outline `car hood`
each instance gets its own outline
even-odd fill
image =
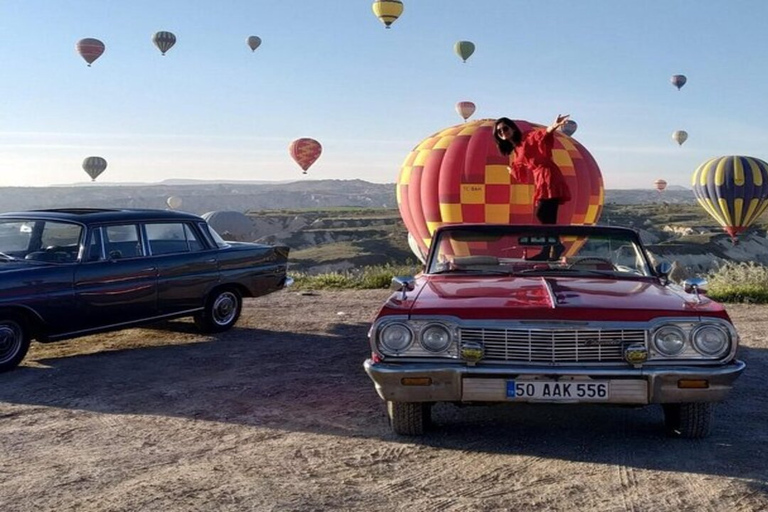
[[[408,294],[411,299],[401,302],[400,307],[407,306],[411,315],[448,315],[468,319],[509,319],[516,318],[537,319],[643,321],[660,316],[696,316],[704,314],[718,316],[726,316],[721,305],[704,297],[700,300],[675,285],[662,286],[654,279],[622,279],[558,277],[487,277],[480,278],[440,276],[428,276],[419,280],[416,289]]]

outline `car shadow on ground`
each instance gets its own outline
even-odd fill
[[[740,357],[749,365],[728,401],[717,406],[715,430],[710,438],[696,441],[665,438],[659,407],[631,408],[564,405],[528,405],[461,407],[440,403],[433,411],[436,427],[422,438],[400,438],[390,432],[383,405],[361,365],[368,355],[367,334],[369,324],[338,323],[325,334],[312,334],[237,328],[204,341],[127,349],[38,360],[39,367],[23,366],[0,377],[0,414],[9,410],[8,404],[34,405],[109,414],[154,415],[238,424],[250,427],[368,438],[391,442],[415,443],[442,449],[521,455],[581,462],[614,464],[654,470],[700,473],[746,479],[759,492],[768,494],[768,468],[765,464],[768,412],[761,376],[768,373],[768,350],[742,347]],[[137,335],[151,336],[151,330],[136,330]]]

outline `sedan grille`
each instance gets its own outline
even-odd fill
[[[622,329],[590,329],[568,330],[479,328],[461,328],[460,341],[462,345],[469,343],[480,343],[484,348],[484,361],[495,361],[517,363],[567,364],[572,363],[624,363],[624,348],[628,345],[638,343],[645,344],[645,331],[641,329],[626,330]]]

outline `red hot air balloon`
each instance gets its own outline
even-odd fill
[[[457,113],[466,121],[475,112],[476,108],[474,103],[470,101],[460,101],[455,106]]]
[[[90,67],[92,63],[102,55],[105,49],[105,46],[103,42],[97,39],[91,38],[86,38],[79,40],[76,44],[76,50],[81,57],[88,63],[88,67]]]
[[[303,170],[303,174],[306,174],[308,169],[320,156],[322,152],[322,145],[317,141],[310,138],[300,138],[293,141],[289,146],[289,151],[291,156],[294,160]]]
[[[435,229],[444,224],[479,223],[539,224],[534,215],[533,184],[513,182],[508,170],[509,158],[500,154],[493,139],[494,120],[486,119],[464,123],[441,130],[419,143],[406,158],[401,168],[396,187],[396,197],[401,216],[408,231],[414,238],[422,253],[426,253]],[[572,195],[572,200],[560,206],[558,222],[565,224],[595,224],[599,219],[604,201],[604,187],[599,167],[589,152],[575,140],[556,131],[552,157],[563,173]],[[524,121],[514,121],[524,131],[541,126]]]

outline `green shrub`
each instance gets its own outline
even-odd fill
[[[393,277],[403,275],[414,275],[420,271],[420,266],[412,265],[392,265],[388,264],[381,266],[369,266],[345,271],[311,275],[304,273],[292,273],[291,276],[294,280],[293,288],[301,290],[326,289],[385,289],[389,287]]]
[[[730,262],[707,274],[708,288],[708,296],[716,301],[729,302],[768,303],[768,267],[750,262],[734,263]]]

